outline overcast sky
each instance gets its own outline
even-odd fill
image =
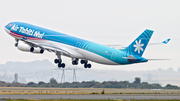
[[[180,0],[2,0],[0,3],[0,47],[1,47],[0,54],[0,64],[4,64],[7,61],[18,61],[27,62],[35,60],[40,60],[47,59],[53,62],[56,57],[54,53],[45,52],[45,54],[41,55],[23,52],[14,47],[15,40],[4,31],[4,26],[10,22],[16,21],[25,22],[57,31],[74,36],[86,39],[95,42],[102,44],[118,44],[126,46],[128,45],[138,36],[146,29],[155,30],[150,42],[160,42],[168,38],[171,38],[170,44],[166,45],[148,46],[145,51],[143,57],[148,58],[165,58],[171,60],[165,61],[150,61],[147,63],[138,64],[123,66],[108,66],[95,63],[92,63],[94,69],[114,69],[137,70],[148,70],[161,68],[166,69],[171,67],[175,70],[180,67],[180,5]],[[62,59],[66,64],[71,66],[71,59],[64,57]],[[80,66],[83,68],[83,65]]]

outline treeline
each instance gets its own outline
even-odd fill
[[[53,78],[52,77],[48,83],[46,83],[42,81],[41,81],[38,83],[30,82],[26,84],[16,83],[8,83],[1,81],[0,82],[0,86],[3,87],[48,87],[65,88],[126,88],[143,89],[180,89],[180,87],[174,85],[168,84],[164,87],[163,87],[159,84],[148,84],[148,82],[143,82],[141,83],[139,78],[136,78],[134,82],[132,83],[131,83],[128,81],[118,81],[120,82],[114,81],[105,81],[101,83],[96,81],[91,81],[75,82],[70,83],[68,82],[63,83],[59,83]]]

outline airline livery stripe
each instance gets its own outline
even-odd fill
[[[43,39],[35,38],[31,37],[27,37],[27,39],[34,40],[45,40]]]
[[[10,30],[10,34],[16,37],[23,38],[23,35],[18,34],[11,31]],[[41,39],[32,37],[27,36],[27,39],[32,40],[43,40],[45,39]]]
[[[12,35],[18,37],[23,38],[23,36],[12,32],[9,33]]]

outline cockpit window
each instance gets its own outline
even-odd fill
[[[8,25],[7,23],[7,26],[11,26],[13,25],[9,23]]]

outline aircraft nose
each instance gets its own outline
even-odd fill
[[[4,30],[8,33],[10,33],[10,29],[9,31],[5,26]]]
[[[6,30],[10,30],[13,25],[12,23],[8,23],[5,27],[4,29]]]

